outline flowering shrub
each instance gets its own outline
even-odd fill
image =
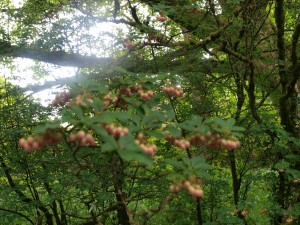
[[[65,91],[57,95],[51,105],[59,110],[58,118],[54,121],[50,121],[37,128],[37,135],[20,139],[19,144],[25,151],[41,150],[48,145],[58,145],[62,142],[68,142],[73,153],[89,148],[99,152],[99,158],[102,153],[107,156],[104,160],[110,160],[115,168],[119,163],[132,161],[150,167],[159,161],[163,160],[165,164],[173,167],[168,176],[173,180],[170,184],[170,194],[175,194],[182,190],[186,190],[195,199],[205,196],[203,185],[205,178],[209,177],[210,166],[206,163],[204,158],[192,152],[200,146],[214,151],[227,152],[233,151],[241,145],[237,137],[243,129],[235,125],[235,119],[223,120],[219,118],[211,119],[203,119],[195,115],[182,122],[178,121],[173,105],[174,101],[184,101],[184,89],[174,82],[173,86],[168,79],[156,80],[150,77],[133,78],[126,77],[114,82],[110,85],[89,80],[81,84],[71,85],[69,91]],[[174,146],[168,156],[163,153],[169,143]],[[181,154],[176,148],[183,150]]]

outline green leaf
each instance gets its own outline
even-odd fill
[[[124,160],[127,161],[135,160],[139,162],[148,166],[150,166],[154,163],[153,162],[152,158],[148,155],[142,152],[142,150],[137,147],[136,149],[132,149],[130,150],[126,149],[122,149],[118,151],[119,156]]]
[[[165,135],[161,133],[156,131],[147,130],[146,129],[145,134],[151,136],[151,137],[155,137],[159,139],[161,139],[165,138]]]
[[[181,136],[181,130],[175,127],[167,127],[167,131],[174,137],[178,137]]]
[[[212,119],[211,122],[217,125],[218,125],[223,128],[224,127],[226,127],[226,121],[222,120],[222,119],[217,117],[217,118]]]
[[[143,118],[139,115],[131,115],[131,119],[136,125],[137,123],[137,125],[141,123],[142,119]]]
[[[65,110],[64,112],[63,110],[62,119],[61,117],[62,122],[66,122],[71,124],[75,124],[79,121],[76,117],[71,111],[67,110]]]
[[[203,163],[205,163],[205,159],[201,157],[193,157],[192,159],[186,158],[184,159],[191,161],[193,165],[197,165]]]
[[[175,118],[175,113],[171,105],[167,104],[163,104],[162,106],[161,104],[161,109],[164,111],[166,111],[166,116],[167,116],[169,120],[171,120]]]
[[[231,131],[245,131],[245,128],[237,126],[233,126],[231,129]]]
[[[75,105],[71,107],[71,112],[72,112],[77,116],[79,117],[77,118],[81,118],[79,119],[83,118],[83,112],[81,108],[82,107],[80,107],[76,105]]]
[[[289,163],[285,161],[282,161],[278,163],[275,165],[276,170],[277,169],[287,169],[291,166],[290,165]]]
[[[144,124],[155,123],[164,121],[165,117],[164,118],[164,113],[157,111],[152,111],[147,115],[149,116],[145,116],[143,120],[143,122]]]
[[[99,118],[101,118],[101,120],[105,120],[106,122],[104,123],[111,123],[115,121],[116,120],[116,116],[115,116],[114,112],[106,111],[104,112],[100,115],[99,114]]]
[[[54,129],[59,128],[61,124],[60,125],[60,121],[50,121],[52,122],[44,123],[36,126],[38,127],[35,128],[35,132],[39,134],[43,133],[49,129]]]
[[[118,149],[118,144],[116,140],[110,135],[104,135],[106,136],[102,136],[102,139],[104,143],[101,148],[101,150],[105,152],[109,151],[113,151]]]
[[[96,80],[90,79],[85,79],[81,81],[81,84],[83,88],[84,89],[94,92],[96,92],[100,94],[106,94],[108,92],[108,88],[106,84],[104,83],[102,83]]]
[[[144,104],[140,107],[142,107],[143,113],[144,114],[146,115],[151,113],[151,110],[148,105]]]
[[[201,117],[193,115],[191,119],[187,120],[182,123],[179,124],[179,127],[188,131],[201,131],[202,128],[203,130],[203,121]]]
[[[111,142],[107,142],[103,144],[101,148],[101,151],[104,152],[111,152],[116,150],[117,148],[117,146]]]
[[[131,116],[128,112],[124,111],[117,111],[119,112],[115,112],[113,113],[117,120],[118,119],[120,121],[125,123],[129,121],[128,120],[132,119],[131,118]]]
[[[182,129],[189,131],[196,131],[196,128],[194,123],[190,121],[186,121],[177,125]]]
[[[196,165],[194,165],[194,166],[195,169],[206,170],[204,171],[209,170],[212,168],[211,165],[208,164],[204,162],[200,163]]]
[[[98,135],[102,137],[105,137],[109,135],[106,130],[97,124],[92,124],[91,127],[96,133]]]
[[[237,121],[233,118],[231,118],[227,120],[226,123],[226,127],[229,128],[233,127],[236,122]]]
[[[242,133],[236,132],[231,132],[232,135],[238,138],[240,138],[244,136]]]
[[[103,106],[103,102],[98,98],[94,98],[93,100],[93,104],[92,102],[91,106],[96,112],[101,111]]]
[[[184,170],[186,167],[182,164],[183,163],[173,159],[167,159],[166,162],[167,163],[174,167],[175,169],[180,170]]]
[[[131,148],[136,146],[135,143],[135,139],[132,135],[128,134],[130,135],[125,135],[120,137],[119,140],[119,144],[121,148],[122,149]]]
[[[193,123],[198,124],[202,124],[203,122],[203,120],[200,116],[196,115],[192,115],[191,120]]]
[[[111,68],[112,71],[120,73],[124,75],[137,75],[129,71],[122,67],[118,66],[114,66],[112,67]]]
[[[129,124],[127,127],[131,133],[133,133],[137,132],[141,130],[140,126],[136,126],[133,124]]]

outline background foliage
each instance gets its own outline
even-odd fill
[[[299,48],[298,43],[300,32],[298,1],[220,0],[195,1],[167,0],[112,0],[104,1],[50,0],[46,1],[24,0],[20,1],[1,1],[0,34],[1,75],[0,86],[0,133],[1,137],[0,158],[0,212],[1,224],[93,225],[106,224],[203,224],[207,225],[226,224],[299,224],[300,213],[299,102]],[[43,106],[31,97],[28,91],[36,93],[51,87],[63,88],[48,106]],[[25,65],[21,62],[31,62],[27,69],[34,74],[34,83],[19,87],[24,83],[30,82],[26,71],[22,71],[18,83],[13,75]],[[76,77],[66,78],[66,67],[77,68]],[[61,71],[55,80],[49,81],[52,71]],[[44,84],[35,83],[44,78]]]

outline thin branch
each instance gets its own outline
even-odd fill
[[[3,211],[18,215],[18,216],[22,217],[28,221],[32,224],[34,225],[35,224],[34,221],[33,221],[27,216],[21,213],[11,210],[3,208],[0,208],[1,211]]]
[[[67,78],[60,78],[53,81],[48,81],[43,84],[29,85],[26,87],[21,89],[26,92],[27,91],[32,91],[33,93],[37,93],[44,90],[48,89],[55,86],[62,86],[75,80],[79,78],[75,77],[69,77]],[[31,93],[30,95],[32,95]]]
[[[221,35],[232,23],[232,21],[230,21],[218,30],[209,34],[208,37],[207,37],[198,43],[197,46],[200,47],[204,46],[218,39]]]
[[[250,69],[249,78],[249,84],[247,92],[248,92],[249,102],[250,109],[253,117],[257,122],[257,123],[261,124],[262,122],[261,118],[260,117],[257,112],[256,103],[255,89],[254,74],[254,66],[252,62],[251,64],[249,64]]]
[[[286,78],[285,63],[284,65],[285,57],[285,50],[284,31],[284,22],[285,18],[284,5],[284,0],[276,0],[274,16],[275,16],[275,20],[277,28],[277,44],[278,54],[279,66],[279,70],[280,80],[283,88],[283,92],[285,92],[286,84],[287,80]]]
[[[291,56],[291,60],[293,64],[294,67],[296,65],[298,60],[297,53],[297,49],[300,33],[300,23],[298,23],[295,28],[294,32],[292,36],[292,43]]]
[[[223,52],[233,56],[238,59],[242,61],[243,62],[247,63],[251,63],[251,60],[237,52],[236,52],[233,50],[232,50],[225,45],[219,50],[223,51]]]

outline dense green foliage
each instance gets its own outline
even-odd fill
[[[0,92],[0,133],[1,137],[0,158],[0,212],[1,224],[70,225],[197,224],[201,225],[236,224],[261,225],[300,224],[300,125],[299,121],[300,69],[298,40],[300,36],[300,24],[299,19],[300,1],[224,0],[191,1],[173,0],[110,0],[106,1],[48,0],[24,0],[20,1],[1,1],[0,34],[0,54],[3,59],[2,68],[9,68],[13,75],[24,58],[34,60],[34,66],[29,67],[36,80],[48,78],[54,68],[73,67],[78,69],[75,78],[59,78],[41,85],[29,85],[22,89],[16,85],[12,76],[9,80],[6,73],[1,71]],[[42,106],[29,96],[26,91],[38,92],[53,86],[63,86],[66,90],[60,92],[47,107]],[[26,72],[21,72],[21,79],[26,80]]]

